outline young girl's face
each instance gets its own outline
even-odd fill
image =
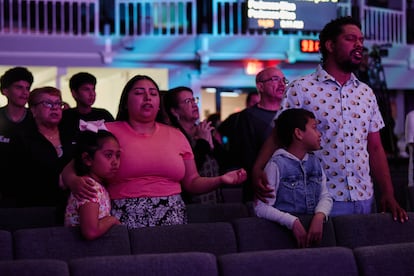
[[[119,144],[115,139],[111,138],[107,138],[103,140],[101,148],[96,151],[91,163],[90,172],[90,176],[96,180],[100,182],[104,182],[108,179],[113,178],[117,172],[119,168],[120,162],[120,156],[121,152]]]

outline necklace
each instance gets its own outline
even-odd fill
[[[59,132],[56,132],[49,135],[41,131],[40,132],[44,137],[50,141],[56,141],[54,140],[59,139]]]
[[[49,140],[53,140],[57,138],[58,138],[59,135],[58,134],[55,134],[51,135],[43,135]]]

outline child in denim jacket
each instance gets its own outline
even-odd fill
[[[317,128],[317,122],[313,113],[304,109],[290,109],[281,113],[275,122],[280,148],[275,151],[265,168],[265,172],[268,178],[270,187],[273,189],[274,197],[268,199],[268,204],[256,199],[255,208],[257,216],[279,223],[292,230],[299,247],[307,247],[319,243],[322,238],[323,223],[327,218],[332,208],[332,199],[326,187],[326,177],[319,159],[311,152],[320,149],[321,134]],[[308,232],[303,226],[300,220],[294,214],[314,214]]]

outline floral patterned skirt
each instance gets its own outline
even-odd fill
[[[171,195],[173,196],[159,197],[152,197],[132,198],[112,200],[112,207],[111,214],[115,217],[119,219],[119,221],[129,229],[144,227],[166,225],[187,224],[187,216],[185,204],[180,195]]]

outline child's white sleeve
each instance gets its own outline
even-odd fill
[[[273,206],[276,200],[277,192],[279,184],[279,171],[276,163],[270,160],[267,164],[264,171],[267,177],[269,183],[269,187],[273,189],[273,193],[274,197],[272,198],[267,198],[268,202],[269,203],[265,203],[261,201],[256,199],[254,205],[255,212],[257,216],[266,219],[277,222],[282,225],[286,226],[287,228],[292,229],[294,221],[299,218],[297,217],[285,212],[283,212],[274,207]]]
[[[407,114],[405,122],[405,139],[407,144],[414,143],[414,111],[412,111]]]
[[[322,175],[321,190],[319,201],[315,209],[315,213],[320,212],[321,212],[325,215],[326,219],[327,219],[331,211],[333,203],[333,201],[332,197],[329,192],[326,185],[326,176],[323,169],[321,164]]]

